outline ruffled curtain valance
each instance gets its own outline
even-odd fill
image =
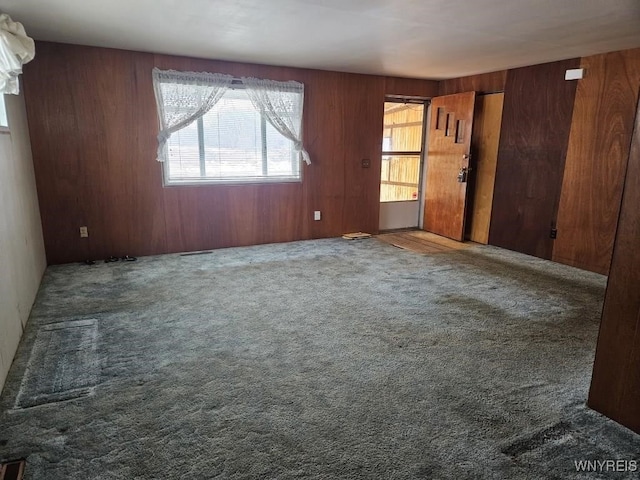
[[[11,20],[10,16],[6,14],[0,14],[0,94],[13,94],[17,95],[19,91],[18,75],[22,73],[22,66],[33,59],[35,54],[34,40],[27,36],[24,28],[22,24]]]

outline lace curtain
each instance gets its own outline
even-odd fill
[[[153,81],[160,125],[157,158],[161,163],[167,159],[167,141],[171,134],[187,126],[205,114],[220,100],[232,83],[233,77],[229,75],[210,73],[180,72],[172,70],[164,71],[153,68]],[[307,164],[311,164],[309,155],[303,147],[301,138],[304,95],[304,85],[295,81],[282,82],[243,77],[241,80],[248,96],[255,108],[280,134],[294,143],[294,148]]]
[[[246,89],[247,94],[254,106],[269,123],[281,134],[294,143],[294,147],[308,166],[311,162],[308,152],[303,148],[301,136],[302,130],[302,118],[304,95],[304,85],[295,81],[282,82],[243,77],[242,82]]]
[[[18,76],[22,71],[22,65],[33,59],[35,54],[34,42],[31,38],[27,36],[22,23],[12,21],[9,15],[5,14],[0,14],[0,94],[19,94],[19,88]]]
[[[153,81],[160,126],[158,137],[157,161],[163,162],[168,158],[167,141],[171,134],[187,126],[201,117],[217,103],[227,90],[233,81],[233,76],[216,73],[179,72],[172,70],[164,71],[153,68]]]

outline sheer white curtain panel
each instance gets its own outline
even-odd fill
[[[196,72],[180,72],[173,70],[162,70],[153,68],[153,82],[160,127],[158,138],[157,160],[162,163],[168,158],[167,141],[171,134],[191,124],[210,110],[222,97],[233,81],[233,76],[218,73]]]
[[[311,163],[308,152],[303,148],[302,139],[302,117],[304,98],[304,84],[293,81],[283,82],[259,79],[248,77],[242,77],[242,82],[246,89],[247,94],[257,111],[281,134],[294,143],[294,148],[300,155],[307,165]]]

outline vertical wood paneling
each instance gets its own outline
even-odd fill
[[[609,278],[608,282],[588,404],[595,409],[635,431],[640,433],[640,294],[640,256],[638,250],[640,235],[640,135],[640,109],[638,109],[625,183]]]
[[[38,193],[48,262],[59,263],[115,255],[155,253],[166,248],[160,171],[152,158],[145,154],[155,148],[155,122],[149,121],[148,112],[153,104],[153,94],[150,83],[140,81],[152,67],[152,56],[123,51],[74,46],[59,48],[54,44],[38,43],[38,60],[25,69],[24,83]],[[80,239],[78,227],[84,225],[89,226],[89,238]]]
[[[558,216],[558,237],[554,244],[553,260],[607,275],[609,270],[627,160],[640,82],[640,49],[636,49],[583,58],[580,66],[586,70],[585,78],[578,82]]]
[[[492,207],[500,131],[504,98],[504,93],[477,96],[474,117],[474,123],[472,139],[472,163],[475,170],[471,172],[474,178],[472,199],[470,203],[470,216],[469,237],[471,241],[484,244],[488,244],[489,230]]]
[[[507,76],[493,204],[489,243],[498,246],[547,259],[551,259],[553,242],[549,235],[551,227],[555,226],[575,94],[576,82],[564,81],[565,70],[579,66],[579,58],[511,70]]]
[[[382,127],[383,123],[385,86],[383,77],[368,77],[361,75],[345,75],[343,106],[344,130],[344,169],[345,185],[343,219],[344,233],[362,231],[377,234],[379,226],[379,209],[382,142]],[[370,159],[370,168],[363,168],[362,159]],[[371,207],[365,210],[361,207],[363,202]],[[361,87],[365,84],[369,85],[366,90]]]
[[[345,232],[342,225],[342,220],[345,190],[345,178],[343,174],[344,150],[336,147],[345,144],[344,85],[345,74],[334,72],[319,72],[318,83],[305,85],[305,118],[304,129],[306,141],[305,143],[313,162],[310,166],[304,167],[304,178],[305,198],[308,205],[302,217],[311,238],[319,238],[327,236],[338,236]],[[317,210],[321,211],[323,220],[314,222],[312,212]]]
[[[471,91],[484,94],[504,91],[507,77],[507,69],[499,71],[456,78],[439,81],[439,96],[447,95]]]
[[[389,95],[412,96],[416,97],[429,98],[437,96],[440,82],[431,80],[414,79],[394,77],[385,77],[385,94]]]
[[[47,254],[49,264],[104,258],[110,255],[141,255],[336,236],[348,231],[378,231],[382,118],[385,92],[402,95],[432,96],[437,88],[437,82],[216,61],[97,48],[37,42],[38,57],[25,67],[24,84]],[[303,182],[297,183],[250,185],[162,186],[162,167],[156,160],[157,116],[150,73],[154,66],[166,69],[209,71],[282,80],[296,80],[305,83],[305,105],[303,123],[304,144],[312,156],[312,165],[303,167]],[[89,227],[89,239],[80,239],[78,228],[84,225]],[[322,221],[313,221],[313,210],[322,211]],[[362,158],[370,158],[371,168],[362,168]]]

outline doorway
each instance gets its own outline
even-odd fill
[[[380,208],[379,227],[380,231],[418,227],[420,219],[422,174],[424,161],[425,120],[428,108],[428,100],[422,99],[393,97],[386,99],[384,106],[384,116],[382,138],[382,153],[380,191]]]

